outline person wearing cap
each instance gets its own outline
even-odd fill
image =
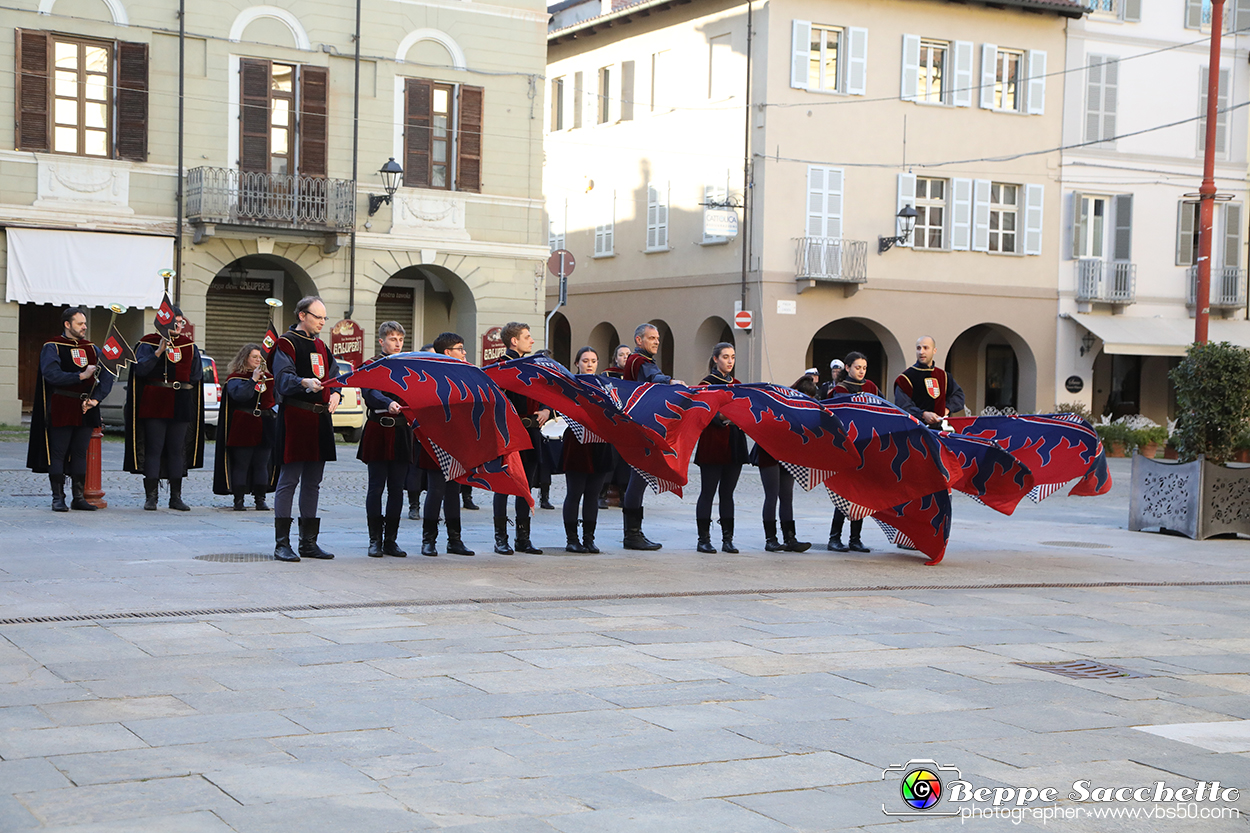
[[[180,511],[191,509],[182,499],[182,483],[189,469],[202,467],[204,450],[203,365],[200,352],[193,339],[183,332],[187,320],[176,305],[173,309],[174,318],[167,337],[157,333],[146,334],[135,347],[136,362],[131,369],[124,414],[126,426],[124,468],[128,473],[142,474],[145,494],[144,510],[157,510],[160,479],[169,481],[169,508]]]
[[[879,396],[879,391],[874,382],[866,378],[868,363],[865,355],[858,352],[851,352],[846,357],[841,379],[836,376],[829,395],[866,393]],[[863,519],[851,520],[849,544],[842,544],[841,534],[846,515],[840,507],[836,507],[831,526],[827,550],[837,552],[851,551],[868,554],[871,550],[863,545],[861,539]]]

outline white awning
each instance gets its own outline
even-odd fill
[[[1194,320],[1190,318],[1146,318],[1117,315],[1068,314],[1068,316],[1103,341],[1103,352],[1111,354],[1170,356],[1184,356],[1187,348],[1194,340]],[[1213,342],[1227,341],[1237,346],[1250,347],[1250,320],[1228,320],[1212,318],[1209,323],[1209,340]]]
[[[171,238],[140,235],[18,228],[5,228],[7,243],[6,300],[10,302],[105,307],[113,303],[142,308],[159,306],[165,288],[158,272],[172,267],[173,243]]]

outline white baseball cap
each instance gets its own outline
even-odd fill
[[[829,366],[831,370],[838,370],[846,368],[843,361],[835,358],[831,361]]]

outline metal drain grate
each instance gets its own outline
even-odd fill
[[[246,563],[270,561],[276,560],[271,553],[214,553],[196,556],[194,560],[223,563]]]
[[[1046,663],[1012,663],[1019,666],[1056,674],[1075,679],[1104,679],[1127,678],[1137,679],[1149,677],[1150,675],[1094,661],[1084,660]]]
[[[1112,548],[1112,545],[1102,543],[1071,541],[1045,541],[1039,543],[1044,546],[1069,548],[1088,549],[1101,549]]]

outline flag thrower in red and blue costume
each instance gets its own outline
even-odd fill
[[[1092,496],[1104,494],[1110,490],[1112,483],[1101,441],[1089,423],[1074,414],[956,417],[947,420],[961,434],[994,442],[1030,469],[1037,485],[1028,493],[1032,500],[1039,501],[1058,491],[1069,481],[1079,480],[1068,494],[1074,496]]]
[[[565,416],[580,442],[605,442],[611,444],[628,464],[660,481],[681,485],[686,484],[686,470],[676,468],[677,456],[667,440],[654,430],[642,425],[623,412],[623,403],[594,382],[597,377],[572,374],[560,364],[544,356],[527,356],[488,365],[482,370],[503,390],[521,394]]]
[[[409,352],[382,357],[327,383],[326,388],[357,387],[381,391],[395,396],[422,437],[460,467],[460,474],[438,457],[450,479],[513,452],[531,448],[528,436],[519,416],[505,395],[479,368],[458,359],[438,354]]]

